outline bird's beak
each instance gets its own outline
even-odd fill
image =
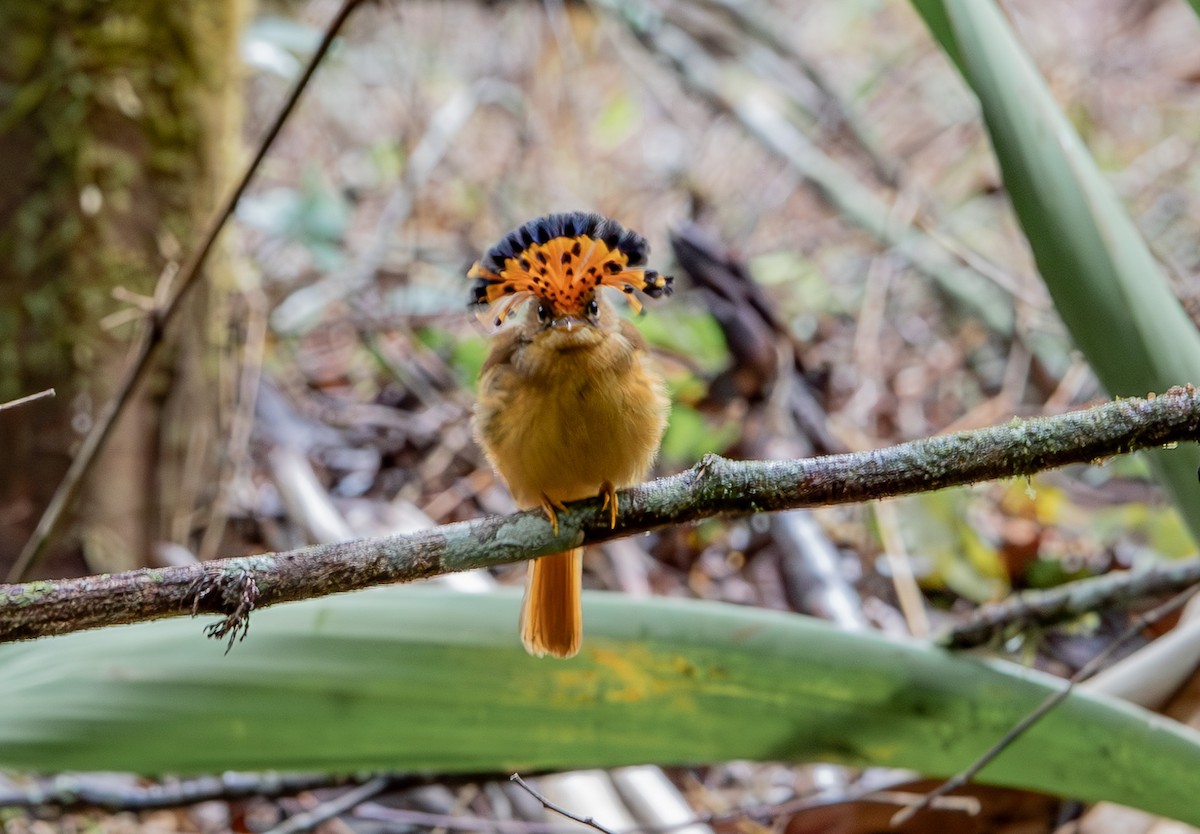
[[[586,323],[584,320],[575,316],[565,316],[553,320],[550,325],[553,329],[564,329],[569,333],[576,327],[583,327]]]

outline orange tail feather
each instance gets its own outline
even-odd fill
[[[560,658],[573,657],[579,650],[582,638],[581,588],[582,584],[582,547],[536,559],[530,565],[520,619],[521,637],[525,649],[532,655],[540,657],[548,654]]]

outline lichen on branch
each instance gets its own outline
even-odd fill
[[[1190,386],[1143,399],[1123,399],[1080,411],[915,441],[877,450],[807,459],[734,461],[711,455],[686,471],[618,493],[620,512],[614,528],[598,499],[574,503],[558,515],[557,533],[538,510],[455,523],[418,532],[176,567],[0,586],[0,643],[187,614],[216,613],[224,618],[207,629],[211,636],[232,640],[244,635],[251,611],[279,603],[525,560],[573,547],[712,517],[857,502],[1028,474],[1073,463],[1089,463],[1120,454],[1200,439],[1200,395]]]

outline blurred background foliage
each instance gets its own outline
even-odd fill
[[[725,0],[601,0],[593,3],[385,2],[360,6],[240,205],[226,237],[228,301],[216,325],[213,398],[222,410],[220,475],[175,518],[152,559],[167,561],[284,549],[341,535],[370,535],[513,509],[470,437],[471,390],[487,349],[486,330],[466,312],[466,267],[507,230],[548,211],[584,209],[606,213],[650,238],[653,266],[678,275],[678,292],[637,319],[668,378],[675,404],[659,471],[678,471],[709,451],[754,458],[855,450],[1079,406],[1115,394],[1141,394],[1187,380],[1198,358],[1192,315],[1200,289],[1199,58],[1195,11],[1174,0],[1008,0],[1002,6],[868,1],[745,3]],[[893,633],[926,629],[899,601],[897,587],[911,571],[936,625],[1008,593],[1194,553],[1195,451],[1187,451],[1165,483],[1188,513],[1179,515],[1144,458],[813,514],[868,623]],[[766,519],[713,521],[590,552],[588,586],[804,610],[789,544]],[[243,143],[255,144],[337,8],[333,0],[262,3],[246,14],[240,40],[244,77],[227,92],[243,104]],[[1058,673],[1075,669],[1082,653],[1014,638],[1005,650]],[[36,500],[11,491],[0,520],[16,530],[38,516]],[[1125,622],[1107,617],[1086,626],[1087,642],[1109,635]],[[121,295],[88,304],[97,319],[128,307]],[[80,573],[89,565],[76,553],[45,573]],[[689,261],[679,241],[701,241],[703,256]],[[164,263],[190,247],[184,239],[160,252]],[[85,418],[95,402],[70,402]]]
[[[608,213],[650,237],[655,265],[679,273],[667,235],[685,223],[698,223],[749,269],[779,319],[843,449],[861,448],[1083,404],[1105,395],[1052,305],[1006,193],[978,104],[910,6],[871,2],[754,6],[709,2],[546,6],[405,5],[362,9],[238,216],[245,263],[278,328],[267,359],[303,369],[298,394],[394,404],[413,394],[386,355],[418,349],[469,390],[486,350],[486,335],[463,311],[463,268],[501,234],[536,214],[582,207]],[[1195,295],[1195,102],[1194,15],[1179,3],[1029,6],[1005,3],[1013,31],[1153,251],[1185,307]],[[1071,557],[1065,576],[1127,563],[1132,554],[1176,556],[1193,547],[1141,462],[1127,461],[1104,469],[1036,478],[1025,506],[1011,510],[1006,484],[904,500],[904,539],[925,582],[981,602],[1027,581],[1026,568]],[[668,373],[676,405],[661,464],[680,469],[707,451],[736,452],[773,445],[770,389],[714,391],[712,382],[730,362],[725,332],[683,274],[679,294],[638,320]],[[242,43],[252,74],[248,131],[284,89],[331,6],[316,4],[302,15],[263,8]],[[487,478],[468,443],[430,485],[425,467],[392,473],[382,497],[438,495]],[[504,509],[502,491],[470,489],[488,510]],[[871,511],[857,508],[823,512],[836,525]],[[481,508],[469,499],[436,521],[469,516]],[[857,539],[847,545],[869,559],[880,545]],[[470,395],[464,392],[456,420],[465,420]]]

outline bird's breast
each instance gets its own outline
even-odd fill
[[[558,502],[594,496],[606,480],[621,488],[642,480],[652,463],[665,425],[669,405],[662,381],[646,367],[641,352],[616,344],[597,348],[556,351],[553,357],[538,356],[536,343],[524,348],[533,355],[515,355],[510,367],[498,369],[485,380],[477,415],[477,433],[495,467],[503,475],[519,505],[536,506],[544,495]]]

